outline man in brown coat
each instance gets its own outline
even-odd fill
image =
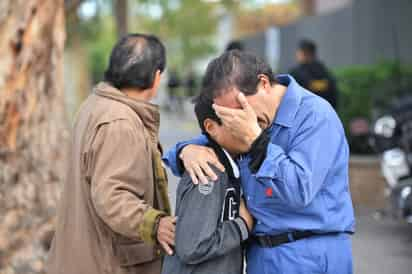
[[[124,274],[128,273],[157,274],[161,272],[162,249],[170,254],[174,243],[175,218],[170,217],[170,209],[167,193],[167,179],[161,163],[161,152],[158,138],[159,120],[158,107],[148,102],[156,95],[162,73],[165,67],[165,48],[157,38],[151,35],[131,34],[121,39],[113,49],[104,82],[98,84],[80,108],[74,127],[67,177],[61,196],[55,234],[49,258],[48,274]]]

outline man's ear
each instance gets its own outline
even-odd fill
[[[203,123],[205,130],[212,138],[215,138],[217,134],[217,122],[216,122],[209,118],[206,118]]]
[[[269,89],[270,91],[271,85],[270,81],[268,77],[268,76],[263,74],[259,74],[258,77],[259,78],[259,82],[258,87],[263,88],[263,89],[268,91]]]
[[[160,69],[159,71],[158,69],[155,73],[155,78],[154,76],[153,84],[151,90],[152,90],[151,94],[151,98],[153,98],[157,95],[157,91],[160,85],[161,75]]]
[[[157,70],[155,73],[155,75],[153,83],[153,88],[157,88],[159,86],[161,78],[161,74],[160,70]]]

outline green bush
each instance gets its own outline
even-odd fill
[[[403,94],[407,93],[412,94],[412,66],[403,65],[401,66],[395,62],[383,62],[378,64],[369,66],[356,66],[340,69],[335,72],[337,79],[340,93],[339,98],[339,103],[338,112],[346,128],[348,127],[350,121],[355,118],[362,117],[371,120],[373,117],[373,110],[384,110],[393,99]]]
[[[372,122],[376,115],[384,111],[395,98],[407,93],[412,94],[412,66],[408,65],[400,65],[396,62],[382,62],[375,65],[365,66],[356,66],[339,69],[335,73],[338,83],[340,93],[339,100],[338,113],[344,124],[352,152],[358,153],[367,152],[368,149],[360,151],[359,147],[365,148],[368,144],[357,144],[360,142],[367,142],[367,137],[360,141],[349,134],[349,126],[351,121],[356,118],[364,118]]]

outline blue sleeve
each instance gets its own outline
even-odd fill
[[[197,137],[188,141],[185,141],[179,142],[173,147],[165,153],[162,159],[165,164],[171,169],[172,173],[176,176],[181,177],[184,171],[183,168],[180,163],[180,159],[178,157],[180,153],[181,150],[186,146],[190,144],[202,145],[206,145],[208,142],[207,137],[202,134]]]
[[[260,182],[273,188],[273,195],[278,197],[286,203],[295,208],[303,208],[310,204],[313,199],[321,188],[331,168],[340,159],[347,158],[349,153],[346,141],[343,134],[340,129],[337,121],[329,119],[326,115],[312,113],[303,121],[290,143],[288,152],[285,152],[283,148],[275,144],[271,143],[268,144],[266,157],[256,174],[256,179]],[[342,161],[343,164],[348,161]]]

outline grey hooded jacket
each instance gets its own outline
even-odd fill
[[[187,274],[191,273],[202,274],[241,274],[243,270],[243,250],[241,244],[250,236],[245,222],[239,215],[240,193],[240,182],[233,174],[232,167],[227,156],[221,150],[217,153],[226,170],[226,174],[212,167],[218,176],[218,180],[205,185],[194,185],[190,177],[186,172],[178,185],[176,201],[176,214],[178,218],[176,227],[175,250],[175,256],[165,256],[163,265],[162,274]]]

